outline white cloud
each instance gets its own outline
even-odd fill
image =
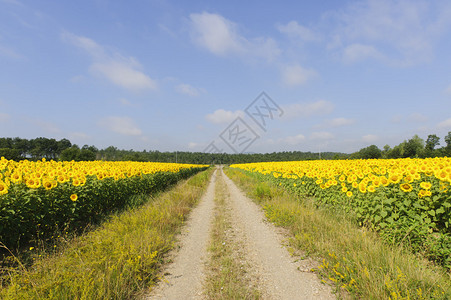
[[[198,147],[200,145],[197,143],[193,142],[189,142],[188,144],[188,148],[190,149],[194,149]]]
[[[429,119],[428,118],[420,113],[414,113],[410,115],[409,114],[408,120],[412,122],[418,123],[421,122],[425,122]]]
[[[341,117],[342,118],[336,118],[329,120],[326,121],[314,127],[318,128],[334,128],[349,125],[351,125],[355,123],[355,120]]]
[[[69,136],[71,140],[74,139],[74,140],[76,139],[85,140],[90,138],[90,136],[82,132],[73,132],[69,134]]]
[[[286,137],[280,141],[283,141],[281,142],[291,145],[295,145],[299,144],[307,139],[306,138],[304,135],[300,134],[299,134],[295,136],[290,136]]]
[[[448,119],[443,121],[438,124],[437,127],[441,129],[451,129],[451,118]]]
[[[281,52],[274,40],[270,38],[259,37],[252,39],[247,39],[239,33],[238,25],[220,15],[206,12],[190,14],[191,36],[193,41],[200,46],[205,48],[216,55],[225,56],[230,54],[241,55],[249,55],[261,57],[271,60]]]
[[[100,45],[93,40],[86,37],[80,36],[67,32],[63,32],[61,35],[62,40],[67,42],[82,49],[91,56],[93,62],[89,69],[90,71],[107,79],[114,84],[123,88],[136,91],[139,90],[153,90],[157,88],[157,83],[142,71],[142,67],[136,59],[132,57],[125,57],[115,51],[109,51],[104,47]]]
[[[317,76],[317,72],[311,69],[307,69],[302,67],[301,66],[296,64],[296,65],[287,66],[283,68],[282,73],[282,79],[284,83],[285,84],[289,86],[297,86],[305,84],[307,81]]]
[[[58,126],[51,122],[43,120],[37,119],[30,119],[29,121],[35,126],[36,126],[49,133],[54,133],[52,134],[60,133],[62,132],[60,128]]]
[[[113,62],[101,63],[96,63],[90,66],[90,71],[99,74],[108,79],[115,84],[124,88],[132,90],[153,89],[157,88],[156,82],[140,71],[136,70],[131,66],[126,63],[122,62],[112,61]]]
[[[432,58],[434,45],[439,36],[443,34],[451,22],[451,7],[449,1],[415,1],[401,0],[397,1],[385,0],[366,0],[351,3],[347,8],[336,13],[332,12],[327,15],[337,23],[337,29],[332,36],[337,46],[342,45],[365,43],[367,48],[354,49],[354,55],[364,55],[381,58],[377,53],[381,52],[393,62],[400,65],[410,65],[428,61]],[[379,51],[375,52],[376,47]]]
[[[1,0],[1,2],[9,4],[11,4],[19,6],[25,6],[22,3],[16,0]]]
[[[14,59],[23,59],[24,57],[20,54],[12,49],[9,48],[4,46],[0,45],[0,55],[6,57]]]
[[[9,121],[10,117],[8,114],[4,113],[0,113],[0,122],[5,122]]]
[[[277,28],[280,32],[285,34],[292,38],[297,38],[306,41],[316,41],[320,40],[320,39],[319,35],[314,33],[311,29],[308,28],[298,24],[297,21],[291,21],[285,25],[280,25],[280,24],[276,26]]]
[[[333,134],[328,132],[323,131],[321,132],[312,132],[310,136],[310,139],[313,140],[329,140],[334,138]]]
[[[87,79],[84,76],[80,75],[75,75],[77,76],[73,76],[70,80],[70,82],[75,83],[80,83],[85,81]]]
[[[348,63],[352,63],[365,60],[365,59],[372,58],[380,59],[384,56],[380,53],[372,46],[360,44],[354,44],[347,46],[344,50],[343,56],[343,60]]]
[[[323,100],[313,102],[309,103],[297,103],[283,106],[284,116],[282,117],[288,119],[292,118],[296,118],[309,117],[315,115],[323,115],[328,114],[332,112],[334,108],[334,106],[331,102]]]
[[[61,35],[62,40],[73,45],[78,47],[84,50],[90,55],[98,59],[102,59],[107,55],[104,50],[102,46],[99,45],[93,40],[83,36],[78,36],[69,32],[64,31]]]
[[[235,111],[235,112],[223,110],[224,109],[219,109],[214,112],[214,113],[206,115],[206,119],[210,122],[216,124],[229,123],[236,119],[238,117],[244,118],[244,112],[239,110]]]
[[[390,120],[391,122],[396,124],[401,122],[403,117],[400,115],[394,115]]]
[[[196,97],[200,95],[203,91],[202,89],[198,89],[188,84],[181,84],[177,86],[176,87],[176,91],[181,94],[187,95],[192,97]]]
[[[446,88],[445,92],[446,94],[451,95],[451,84]]]
[[[132,106],[132,104],[128,99],[124,98],[120,98],[119,101],[122,105],[127,106]]]
[[[373,143],[377,141],[378,141],[379,137],[375,135],[371,134],[367,134],[369,135],[366,135],[362,137],[362,141],[366,143]]]
[[[213,53],[219,55],[223,55],[231,53],[237,53],[245,51],[243,45],[245,42],[243,38],[237,33],[237,25],[221,16],[221,15],[204,12],[200,14],[191,14],[190,17],[192,28],[193,39],[200,45],[206,48]]]
[[[142,132],[132,119],[128,117],[124,117],[110,116],[100,120],[99,125],[113,132],[118,133],[123,135],[134,136],[138,136],[142,135]]]

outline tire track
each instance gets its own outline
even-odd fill
[[[166,275],[155,289],[151,291],[150,295],[147,299],[151,300],[156,299],[169,299],[173,300],[180,299],[203,299],[203,293],[202,289],[204,277],[204,263],[207,256],[207,244],[209,240],[211,223],[213,214],[216,174],[216,170],[210,181],[209,185],[205,194],[200,201],[199,205],[193,209],[187,222],[186,226],[182,229],[182,233],[180,239],[180,250],[175,255],[173,262],[165,270]]]
[[[262,299],[336,299],[330,287],[321,283],[316,274],[307,272],[300,272],[296,263],[282,244],[283,238],[272,224],[264,222],[265,218],[264,214],[259,206],[254,203],[242,193],[236,185],[223,173],[223,177],[227,185],[230,195],[230,201],[234,223],[237,228],[243,228],[246,241],[245,245],[248,253],[247,258],[257,271],[258,275],[263,284]]]

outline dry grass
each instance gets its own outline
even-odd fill
[[[166,193],[162,193],[143,206],[114,216],[97,229],[84,235],[77,237],[58,245],[58,251],[50,255],[35,253],[35,263],[27,270],[16,270],[10,272],[10,284],[0,290],[0,298],[5,299],[129,299],[134,298],[154,283],[166,253],[173,247],[175,235],[179,230],[191,208],[196,204],[205,189],[213,170],[209,170],[198,174],[178,185]]]
[[[443,269],[400,248],[393,248],[386,244],[374,233],[357,226],[351,217],[340,211],[322,208],[316,208],[312,199],[302,199],[286,192],[281,188],[272,185],[251,174],[229,168],[226,173],[257,202],[262,205],[268,219],[275,224],[287,228],[290,235],[290,246],[318,259],[322,262],[321,266],[315,270],[323,280],[335,284],[339,296],[344,298],[367,299],[451,299],[451,276]]]
[[[207,268],[208,275],[205,284],[205,292],[209,299],[260,299],[260,293],[247,272],[249,266],[245,259],[245,253],[243,253],[243,241],[238,240],[236,234],[235,236],[231,217],[230,208],[227,204],[227,188],[220,172],[218,174],[215,189],[215,214],[211,234],[211,240],[209,248],[210,258]]]

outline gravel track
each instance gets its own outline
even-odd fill
[[[309,272],[307,267],[290,255],[283,245],[284,237],[273,225],[265,221],[265,217],[262,209],[243,194],[239,189],[223,172],[220,167],[213,175],[206,192],[199,204],[192,212],[186,226],[183,230],[180,240],[181,247],[178,252],[174,254],[175,258],[165,271],[166,276],[152,292],[148,299],[207,299],[202,290],[205,277],[205,265],[208,258],[207,247],[209,240],[214,208],[214,194],[215,180],[224,180],[227,188],[226,197],[233,221],[232,226],[235,233],[243,242],[247,265],[251,266],[249,272],[260,290],[262,299],[337,299],[330,287],[321,283],[316,274]],[[216,172],[220,172],[222,176],[216,176]]]
[[[211,223],[213,217],[216,170],[210,181],[209,185],[205,194],[200,201],[198,206],[193,209],[181,234],[180,239],[180,248],[177,253],[173,253],[174,257],[173,261],[165,270],[165,276],[156,288],[152,290],[150,296],[146,299],[168,299],[172,300],[185,299],[203,299],[202,292],[202,284],[204,277],[204,264],[205,260],[208,256],[207,251],[207,245],[209,240]]]
[[[273,225],[265,221],[265,217],[261,207],[254,203],[242,193],[234,183],[224,174],[224,179],[228,187],[230,195],[230,199],[236,226],[243,228],[246,239],[246,246],[249,260],[255,267],[259,277],[263,284],[263,299],[337,299],[332,293],[330,287],[321,283],[316,274],[308,272],[302,272],[298,270],[303,267],[299,263],[295,262],[295,258],[291,257],[286,248],[282,245],[284,238]]]

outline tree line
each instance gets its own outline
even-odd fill
[[[51,138],[40,137],[33,139],[25,139],[17,137],[13,138],[6,137],[4,138],[0,138],[0,157],[4,157],[8,159],[17,160],[27,159],[32,160],[38,160],[43,158],[57,160],[75,160],[79,161],[84,160],[95,160],[97,157],[98,149],[94,146],[85,145],[81,148],[75,144],[73,144],[67,139],[58,140]]]
[[[386,158],[416,158],[439,157],[451,157],[451,131],[443,138],[444,142],[443,147],[438,147],[440,144],[440,138],[435,134],[429,134],[426,140],[425,140],[416,135],[411,138],[400,143],[392,148],[388,145],[384,145],[383,149],[379,149],[376,145],[373,145],[363,148],[356,152],[351,154],[348,158],[355,159]]]
[[[435,134],[430,134],[425,141],[417,135],[393,147],[386,145],[381,150],[375,145],[371,145],[351,154],[336,152],[315,152],[290,151],[267,153],[249,153],[241,154],[192,152],[183,151],[179,152],[161,152],[157,150],[141,151],[119,149],[113,145],[103,149],[99,149],[91,145],[84,145],[80,147],[65,138],[58,140],[51,138],[39,137],[34,139],[12,138],[8,137],[0,138],[0,157],[15,160],[38,160],[43,158],[64,161],[88,161],[97,160],[120,161],[138,161],[169,162],[204,164],[223,164],[280,161],[290,161],[324,159],[359,159],[382,158],[404,158],[408,157],[415,158],[451,156],[451,130],[444,138],[444,144],[440,148],[440,138]]]
[[[276,152],[263,154],[259,153],[236,154],[220,153],[189,152],[185,151],[167,152],[161,152],[157,150],[142,151],[124,150],[111,146],[104,149],[99,149],[94,146],[86,145],[81,147],[72,143],[67,139],[56,140],[52,138],[39,137],[34,139],[25,139],[17,137],[13,138],[5,137],[7,138],[0,138],[0,157],[4,157],[8,159],[17,160],[27,159],[30,160],[38,160],[43,158],[64,161],[88,161],[97,160],[120,161],[139,161],[170,162],[204,164],[220,164],[243,163],[271,161],[288,161],[321,159],[343,159],[348,157],[348,154],[335,152],[325,152],[321,153],[294,151]]]

